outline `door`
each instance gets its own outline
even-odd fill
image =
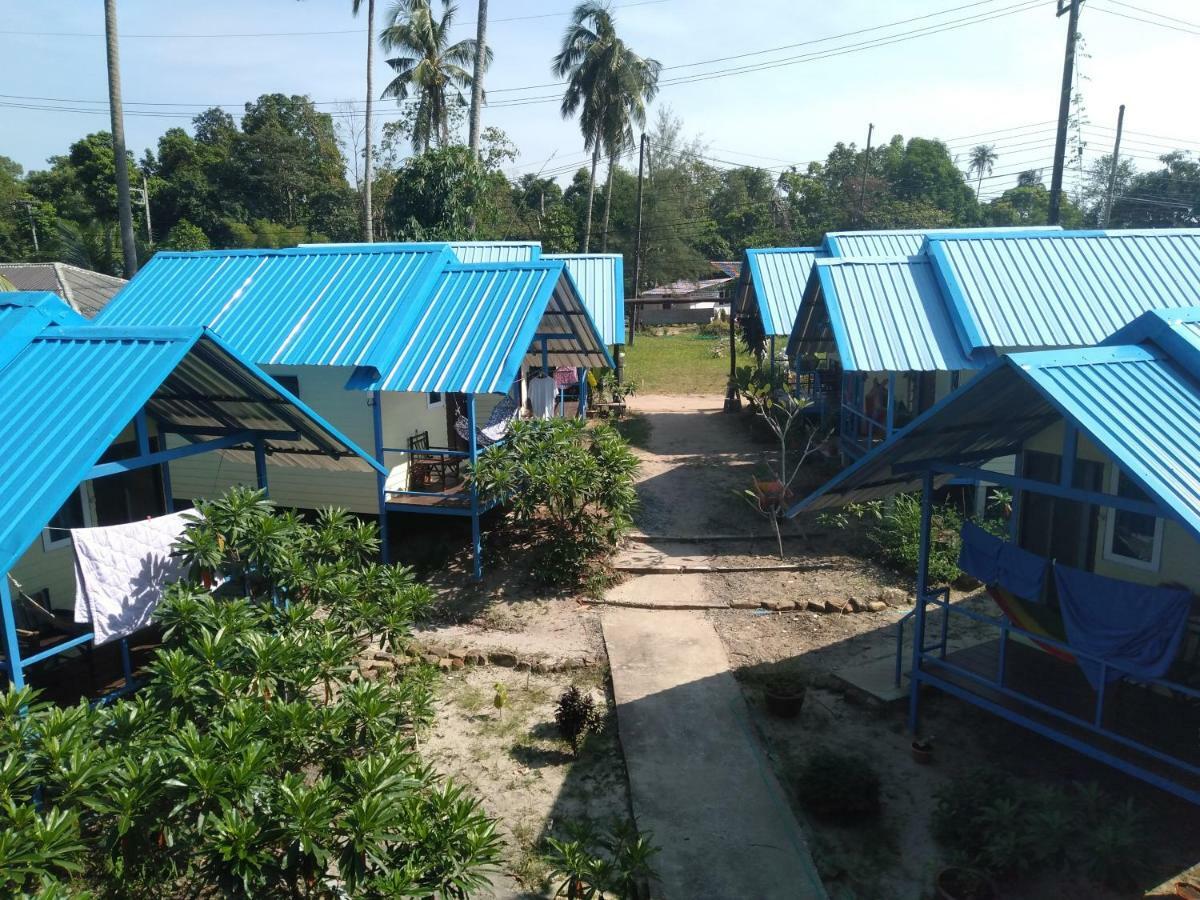
[[[1024,491],[1020,503],[1020,527],[1018,543],[1024,549],[1066,565],[1090,571],[1094,569],[1096,540],[1099,516],[1096,505]],[[1060,477],[1062,461],[1061,455],[1027,450],[1022,456],[1022,477],[1056,484]],[[1102,491],[1104,466],[1099,462],[1077,459],[1074,468],[1073,486],[1081,490]]]

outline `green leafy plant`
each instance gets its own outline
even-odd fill
[[[880,791],[881,785],[879,776],[869,761],[860,755],[839,752],[823,748],[813,753],[805,762],[799,771],[796,782],[797,793],[803,805],[816,815],[833,820],[852,820],[877,814],[881,808]]]
[[[638,498],[633,483],[639,463],[623,438],[610,426],[589,427],[578,418],[514,421],[507,441],[484,450],[470,475],[485,500],[505,501],[510,505],[512,520],[532,548],[531,569],[537,578],[547,584],[578,587],[597,566],[602,566],[619,538],[631,525]]]
[[[596,709],[594,699],[590,694],[580,691],[577,686],[571,685],[561,695],[556,705],[555,722],[561,737],[571,745],[573,753],[578,756],[580,745],[587,734],[599,729],[603,721],[600,712]]]
[[[437,895],[460,898],[481,887],[500,850],[496,828],[462,788],[437,776],[416,754],[415,736],[432,720],[432,675],[423,667],[399,669],[391,679],[374,682],[359,678],[356,659],[370,648],[406,649],[412,620],[429,607],[432,594],[405,569],[375,563],[378,540],[374,527],[337,510],[324,510],[311,520],[273,510],[258,491],[238,490],[200,506],[178,549],[192,576],[169,588],[157,612],[164,643],[146,668],[140,692],[106,706],[55,707],[28,688],[0,695],[0,892],[7,896],[59,888],[76,897],[92,886],[105,895],[133,898],[218,891],[228,897],[328,896],[342,890],[357,896]]]
[[[649,900],[650,883],[657,877],[651,862],[660,849],[653,845],[651,834],[640,835],[632,822],[616,821],[606,832],[600,833],[588,822],[566,822],[566,838],[547,837],[546,842],[548,848],[547,861],[551,870],[551,878],[556,884],[554,896],[575,900],[591,900],[595,898],[613,898],[617,900]]]

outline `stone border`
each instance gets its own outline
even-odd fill
[[[882,612],[889,609],[911,607],[915,602],[913,596],[898,588],[884,588],[869,597],[854,595],[839,597],[802,600],[790,600],[734,601],[730,607],[737,609],[763,609],[775,612],[794,611],[805,611],[826,614],[845,614]]]
[[[423,663],[447,672],[471,666],[491,665],[542,674],[574,671],[602,667],[606,660],[593,654],[569,657],[554,657],[534,654],[524,655],[503,649],[482,650],[461,646],[447,647],[443,645],[413,641],[410,654],[396,654],[386,651],[370,651],[359,661],[359,667],[366,677],[378,677],[378,673],[399,667]]]

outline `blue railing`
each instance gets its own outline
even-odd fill
[[[887,439],[887,424],[874,419],[861,410],[843,402],[841,406],[841,418],[839,428],[842,447],[858,455],[863,454]],[[865,434],[859,433],[865,430]]]

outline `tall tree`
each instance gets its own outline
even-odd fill
[[[461,90],[473,87],[474,77],[465,67],[473,64],[477,41],[467,38],[451,45],[448,38],[458,7],[444,0],[441,19],[435,17],[430,0],[398,0],[389,14],[390,23],[379,36],[384,49],[402,54],[386,60],[396,74],[382,94],[404,102],[414,93],[417,105],[411,138],[414,150],[425,153],[433,143],[443,147],[449,143],[449,104],[467,105]],[[491,50],[485,47],[483,51],[485,66],[492,60]]]
[[[105,0],[106,51],[112,136],[118,199],[118,206],[124,269],[127,278],[132,278],[138,268],[132,220],[127,156],[124,137],[116,8],[116,0]]]
[[[375,0],[366,0],[367,10],[366,96],[365,109],[364,162],[363,197],[363,232],[365,241],[369,243],[374,241],[373,202],[372,196],[373,116],[373,83]],[[364,0],[353,0],[352,9],[353,15],[357,16]]]
[[[623,143],[632,143],[632,126],[645,127],[645,104],[655,96],[661,64],[656,60],[639,56],[617,36],[611,7],[607,0],[586,0],[575,7],[564,35],[560,52],[552,59],[552,70],[557,76],[569,79],[561,105],[562,117],[569,118],[578,113],[586,150],[592,151],[586,218],[582,249],[586,253],[590,247],[596,173],[601,152],[607,150],[611,158]]]
[[[980,144],[971,149],[969,159],[968,172],[977,175],[976,201],[980,199],[982,180],[985,174],[991,175],[998,156],[993,145]]]
[[[486,36],[488,9],[488,0],[478,0],[477,29],[473,73],[469,131],[469,145],[472,152],[479,158],[480,143],[481,111],[483,100],[483,77],[487,64],[486,53],[487,49]]]

